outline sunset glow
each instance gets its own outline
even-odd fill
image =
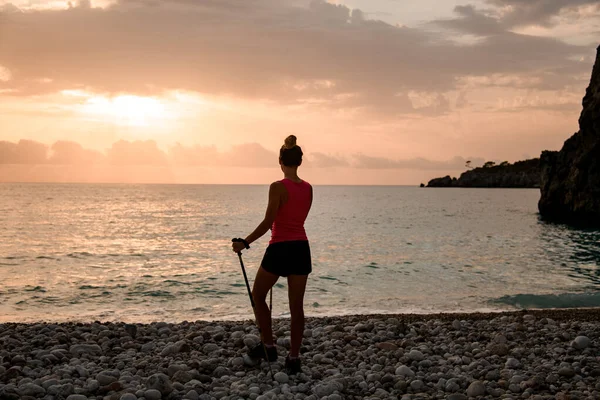
[[[95,96],[88,99],[83,106],[82,110],[85,114],[110,121],[119,124],[134,126],[147,126],[152,123],[162,123],[166,115],[165,109],[163,105],[160,101],[153,98],[149,98],[130,95],[122,95],[112,98],[108,98],[99,96]]]
[[[235,149],[256,149],[271,161],[286,134],[296,134],[307,153],[307,171],[320,183],[361,183],[416,184],[435,175],[458,174],[465,169],[459,160],[471,160],[473,166],[489,160],[510,162],[537,156],[544,150],[558,149],[575,130],[594,55],[600,23],[600,4],[594,0],[555,3],[491,0],[392,2],[385,0],[297,0],[238,2],[134,2],[121,0],[0,0],[0,141],[12,148],[23,139],[50,148],[55,142],[66,141],[104,155],[118,142],[150,141],[157,160],[169,160],[171,171],[190,163],[171,156],[173,147],[188,155],[202,149],[237,155],[235,161],[202,167],[215,169],[209,173],[178,172],[189,181],[202,182],[207,175],[221,177],[224,183],[244,183],[242,176],[252,176],[257,183],[272,179],[262,157]],[[0,179],[20,177],[18,171],[32,171],[27,164],[9,167],[0,159]],[[249,173],[224,173],[224,168],[242,167]],[[224,159],[203,154],[210,160]]]

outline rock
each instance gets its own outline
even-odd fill
[[[244,365],[244,361],[243,357],[236,357],[231,360],[231,365],[234,367],[240,367]]]
[[[456,394],[451,394],[445,398],[447,399],[445,400],[468,400],[468,398],[466,395],[462,394],[458,394],[454,393]]]
[[[96,344],[78,344],[70,346],[70,353],[76,357],[79,357],[84,354],[98,355],[102,355],[102,350],[100,346]]]
[[[469,386],[467,389],[467,396],[469,397],[473,397],[482,396],[485,394],[486,390],[485,385],[480,381],[473,381]]]
[[[153,342],[148,342],[150,343],[145,343],[145,344],[141,346],[141,351],[145,353],[149,353],[153,351],[156,347],[156,344]]]
[[[115,376],[114,376],[106,374],[101,372],[96,376],[96,380],[97,380],[100,386],[106,386],[118,380]]]
[[[591,79],[582,103],[583,108],[579,120],[579,131],[566,140],[560,152],[543,152],[541,158],[541,197],[538,204],[539,212],[543,218],[552,221],[563,222],[593,226],[600,226],[600,156],[600,47],[598,47],[595,64],[592,71]]]
[[[244,345],[248,347],[249,348],[251,348],[258,344],[260,342],[260,338],[258,336],[251,334],[249,334],[245,336],[243,340]]]
[[[356,324],[354,328],[355,332],[369,332],[373,329],[373,325],[371,324],[360,323]]]
[[[424,360],[425,356],[424,355],[421,351],[417,350],[411,350],[408,354],[409,359],[410,359],[414,361],[420,361]]]
[[[168,395],[173,391],[173,387],[167,375],[161,373],[152,374],[148,379],[146,384],[149,389],[155,389],[159,391],[163,395]]]
[[[571,368],[567,367],[563,367],[558,370],[558,375],[561,376],[569,378],[573,377],[575,374],[574,370]]]
[[[137,325],[133,324],[125,324],[124,328],[127,333],[134,339],[136,338],[137,334]]]
[[[446,392],[456,392],[460,390],[460,386],[458,383],[457,379],[453,378],[451,379],[450,379],[446,382],[445,389]]]
[[[249,356],[246,354],[245,353],[242,357],[244,364],[245,365],[249,367],[254,367],[260,364],[260,360],[254,359]]]
[[[382,350],[390,351],[394,351],[398,350],[399,347],[395,344],[388,342],[382,342],[376,344],[376,347]]]
[[[24,357],[20,355],[17,355],[13,357],[10,362],[13,366],[19,366],[23,367],[23,366],[27,365],[27,361]]]
[[[174,345],[174,353],[178,354],[179,353],[183,353],[188,352],[191,350],[191,346],[184,340],[179,340],[181,341],[177,341]]]
[[[57,384],[55,385],[49,386],[47,389],[48,394],[58,397],[63,398],[65,398],[74,393],[74,385],[70,384],[66,384],[60,385],[61,384]]]
[[[289,378],[287,374],[283,372],[278,372],[274,374],[274,379],[281,384],[287,383],[289,382]]]
[[[46,390],[42,387],[33,383],[27,383],[19,387],[19,391],[23,396],[40,397],[46,393]]]
[[[9,368],[8,368],[4,374],[3,378],[8,379],[13,379],[18,377],[22,375],[22,367],[18,366],[13,366]]]
[[[88,397],[83,395],[77,394],[72,394],[67,397],[66,400],[88,400]]]
[[[208,343],[203,346],[202,350],[205,354],[209,354],[214,352],[220,349],[221,347],[216,344],[212,343]]]
[[[423,389],[424,385],[423,381],[419,380],[413,380],[410,384],[410,386],[414,392],[419,392]]]
[[[144,392],[144,396],[146,400],[160,400],[162,396],[161,392],[159,390],[153,389],[149,389]]]
[[[414,377],[416,375],[415,374],[408,366],[402,365],[395,370],[395,374],[397,375],[410,377]]]
[[[184,399],[191,400],[199,400],[200,397],[198,393],[194,390],[191,390],[187,392],[187,393],[184,397]]]
[[[168,376],[172,378],[175,374],[176,373],[180,371],[188,371],[189,369],[188,365],[182,364],[170,364],[167,369],[167,372]]]
[[[137,400],[137,396],[135,394],[129,393],[125,393],[120,396],[119,400]]]
[[[590,344],[590,340],[588,337],[584,336],[577,336],[571,343],[571,347],[580,350],[587,348]]]
[[[222,366],[218,366],[213,372],[213,376],[220,378],[226,375],[230,375],[231,374],[230,370]]]
[[[505,356],[508,354],[509,350],[507,345],[503,343],[496,343],[491,345],[490,344],[489,349],[490,353],[496,355],[501,356]]]
[[[123,390],[123,385],[120,381],[116,381],[109,384],[110,385],[103,386],[99,388],[99,393],[119,392],[119,391]]]
[[[520,362],[517,359],[513,358],[508,358],[505,364],[505,368],[510,369],[514,369],[519,367],[520,366]]]
[[[426,187],[456,187],[489,188],[493,187],[502,188],[540,188],[540,158],[526,160],[513,163],[515,164],[503,163],[499,165],[487,164],[482,167],[471,169],[461,174],[458,179],[447,176],[430,180]]]
[[[315,386],[313,389],[314,394],[318,396],[318,398],[322,398],[322,397],[332,395],[337,389],[338,391],[338,387],[332,383],[323,383]]]
[[[184,384],[192,380],[192,377],[190,373],[186,371],[180,370],[174,373],[172,378],[174,382],[179,382]]]
[[[457,186],[457,179],[449,176],[444,176],[446,177],[432,179],[428,182],[427,187],[450,187]]]

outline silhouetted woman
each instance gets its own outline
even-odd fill
[[[301,371],[299,352],[304,332],[304,318],[303,301],[308,276],[312,270],[310,247],[304,228],[304,223],[312,204],[313,192],[311,185],[298,177],[297,171],[302,162],[303,151],[296,143],[296,136],[290,135],[280,150],[279,162],[285,178],[270,185],[268,205],[264,219],[252,233],[245,238],[245,242],[233,242],[233,251],[238,252],[261,237],[271,228],[271,238],[254,281],[252,293],[255,302],[256,316],[262,332],[264,347],[261,342],[248,352],[249,356],[256,359],[267,358],[274,362],[278,356],[273,342],[271,316],[266,301],[267,294],[280,277],[287,277],[289,304],[291,315],[291,348],[285,363],[287,374],[294,374]]]

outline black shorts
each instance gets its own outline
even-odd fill
[[[286,277],[290,275],[309,275],[312,271],[312,266],[309,242],[305,240],[299,241],[287,241],[274,243],[269,245],[266,250],[261,265],[262,268],[271,273],[279,276]]]

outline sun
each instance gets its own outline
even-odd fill
[[[109,98],[102,96],[93,96],[88,98],[83,106],[84,113],[102,119],[111,121],[120,125],[137,126],[148,126],[166,118],[166,110],[164,105],[160,100],[150,97],[144,97],[133,95],[120,95],[115,97]]]

